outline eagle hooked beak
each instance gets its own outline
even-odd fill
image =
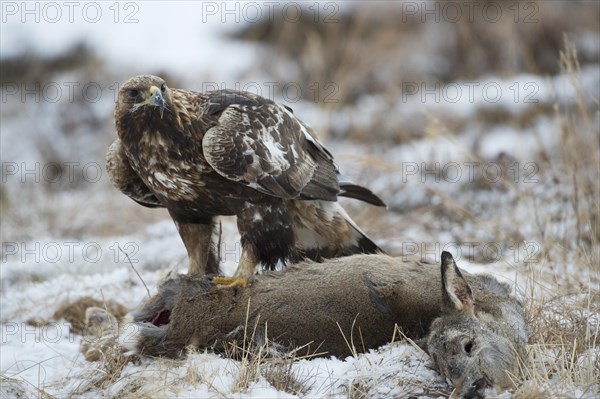
[[[164,111],[166,107],[166,103],[164,99],[161,91],[158,87],[154,86],[151,86],[149,91],[150,93],[150,97],[147,102],[151,105],[160,107],[160,111],[161,119],[162,119]]]

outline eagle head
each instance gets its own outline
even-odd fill
[[[149,113],[158,112],[162,120],[162,118],[165,110],[170,110],[170,91],[165,82],[162,78],[151,75],[141,75],[129,79],[122,85],[119,91],[115,112],[115,116],[118,122],[121,118],[134,117],[139,113],[145,112]]]

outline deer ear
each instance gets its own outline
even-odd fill
[[[472,311],[473,307],[473,298],[471,289],[458,268],[452,256],[449,252],[443,251],[441,257],[442,291],[442,310],[467,311]]]

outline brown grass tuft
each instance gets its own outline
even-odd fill
[[[118,321],[121,321],[128,311],[123,305],[112,300],[100,301],[90,297],[83,297],[72,302],[68,301],[61,304],[55,312],[53,316],[56,320],[64,319],[70,323],[74,333],[80,334],[84,331],[85,325],[85,313],[87,308],[92,307],[96,307],[103,308],[116,317]]]
[[[271,341],[268,335],[268,325],[264,324],[264,335],[262,331],[262,326],[259,319],[249,331],[248,322],[250,302],[247,309],[246,320],[243,330],[241,342],[237,340],[232,340],[226,348],[226,356],[232,359],[237,359],[238,374],[232,392],[246,393],[250,385],[263,377],[276,389],[295,395],[305,394],[310,388],[308,383],[311,375],[302,375],[295,370],[293,366],[296,361],[321,355],[318,350],[303,356],[297,354],[306,351],[310,344],[293,349],[287,349]],[[260,327],[261,333],[257,332]]]

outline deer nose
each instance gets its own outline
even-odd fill
[[[490,387],[488,380],[484,377],[483,377],[473,382],[472,387],[463,397],[465,399],[484,399],[485,397],[483,393],[484,389]]]

